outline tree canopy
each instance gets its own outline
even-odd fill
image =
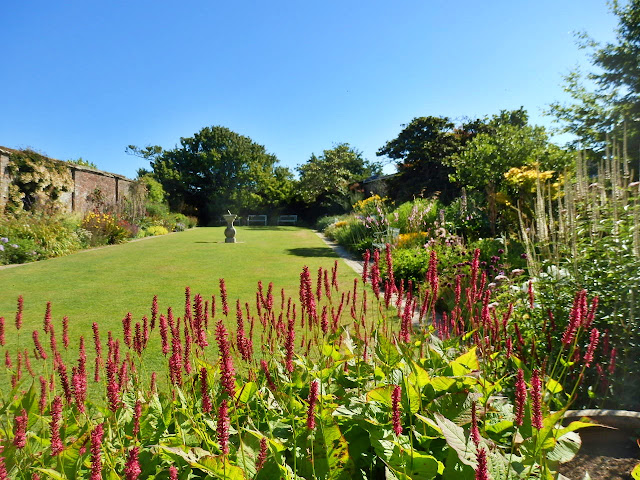
[[[248,137],[241,135],[221,126],[204,127],[192,137],[180,138],[180,145],[171,150],[164,150],[156,146],[141,148],[130,146],[128,151],[150,159],[154,177],[162,184],[172,208],[196,215],[204,222],[216,221],[227,209],[242,214],[266,208],[273,208],[286,199],[292,190],[292,175],[288,169],[278,166],[278,158],[266,152],[265,147],[254,142]]]
[[[602,151],[607,138],[621,142],[626,139],[629,151],[637,152],[640,147],[640,0],[630,0],[623,4],[617,1],[611,2],[611,10],[619,18],[615,41],[601,45],[584,33],[580,35],[581,46],[590,52],[590,59],[595,69],[586,75],[578,70],[571,71],[565,78],[565,91],[572,97],[569,103],[555,102],[551,104],[548,112],[556,117],[561,126],[561,131],[577,135],[580,146]]]
[[[380,174],[381,170],[380,164],[376,162],[371,162],[363,158],[362,153],[352,147],[347,143],[341,143],[336,145],[331,149],[324,150],[320,156],[312,154],[308,161],[297,168],[300,176],[298,187],[298,192],[303,202],[307,204],[314,204],[321,210],[332,213],[340,211],[348,211],[353,203],[353,196],[350,187],[373,175]]]
[[[479,119],[457,126],[447,117],[428,116],[415,118],[407,125],[403,125],[403,129],[396,138],[388,142],[376,152],[378,156],[385,156],[395,161],[398,173],[391,181],[391,189],[394,193],[394,198],[399,201],[406,201],[418,196],[431,196],[438,193],[445,202],[459,195],[459,187],[449,179],[455,170],[450,165],[449,159],[458,153],[474,136],[488,128],[484,121]]]

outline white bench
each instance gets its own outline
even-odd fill
[[[278,225],[287,224],[296,225],[297,223],[297,215],[280,215],[278,218]]]
[[[267,215],[248,215],[247,218],[247,225],[256,224],[260,224],[266,226],[267,226]]]
[[[387,243],[393,246],[397,241],[400,234],[400,229],[396,228],[388,228],[387,230],[380,232],[374,232],[374,240],[372,244],[376,249],[381,250],[385,250]]]

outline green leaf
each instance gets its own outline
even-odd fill
[[[429,385],[434,389],[436,393],[446,392],[447,391],[456,384],[456,379],[449,377],[441,376],[436,377],[432,377]]]
[[[461,462],[474,468],[477,466],[476,456],[476,449],[472,442],[467,439],[463,428],[456,425],[439,413],[435,413],[434,416],[435,420],[443,435],[448,445],[455,450]]]
[[[564,463],[570,461],[577,453],[581,445],[581,440],[578,434],[574,432],[569,432],[557,440],[557,441],[553,449],[546,454],[547,460],[553,462]]]
[[[469,351],[455,359],[449,364],[453,367],[454,375],[459,376],[464,375],[473,371],[479,369],[479,364],[476,352],[477,347],[473,346]]]
[[[208,474],[212,475],[216,478],[227,480],[246,480],[243,470],[239,467],[231,464],[226,456],[206,456],[201,458],[198,462],[192,464],[192,468],[197,468]]]
[[[256,393],[258,389],[256,382],[248,382],[243,384],[242,388],[236,392],[235,398],[236,402],[247,403],[251,400]]]
[[[66,480],[64,476],[58,472],[52,469],[42,468],[38,468],[34,467],[33,470],[35,470],[46,475],[47,475],[48,478],[52,478],[58,480]]]
[[[549,378],[546,386],[547,390],[553,394],[559,393],[559,392],[563,391],[563,389],[562,385],[555,380],[551,378]]]
[[[336,423],[332,422],[327,423],[319,422],[317,428],[313,434],[306,437],[307,444],[305,450],[309,452],[313,451],[313,463],[307,461],[301,462],[298,474],[303,477],[310,478],[315,474],[316,477],[328,480],[350,480],[354,470],[354,465],[349,454],[349,446]]]
[[[379,387],[367,392],[367,399],[370,401],[375,401],[383,404],[389,408],[391,408],[392,403],[391,398],[392,389],[391,386],[382,386],[384,387]]]
[[[384,337],[382,336],[377,336],[377,340],[375,350],[376,355],[380,361],[389,366],[394,366],[401,360],[401,355],[396,345],[393,344]]]

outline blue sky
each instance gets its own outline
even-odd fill
[[[26,1],[0,4],[3,25],[0,52],[3,67],[0,76],[0,145],[12,148],[30,147],[59,159],[83,158],[97,164],[99,168],[132,177],[149,163],[124,153],[126,145],[173,147],[205,126],[222,125],[251,138],[292,168],[339,142],[348,142],[374,161],[375,152],[416,116],[478,117],[524,106],[529,112],[533,123],[549,126],[552,120],[541,113],[550,102],[563,99],[562,76],[579,63],[589,68],[584,54],[575,44],[573,32],[583,30],[602,41],[613,40],[616,21],[603,0],[471,1],[411,0],[383,1],[199,1]]]

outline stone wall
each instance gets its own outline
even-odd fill
[[[113,207],[121,203],[125,197],[129,197],[134,182],[123,176],[61,161],[69,170],[73,180],[73,190],[62,194],[59,201],[67,211],[82,213],[97,207],[91,198],[100,197],[104,202],[104,206]],[[2,211],[8,199],[9,187],[12,181],[8,167],[11,153],[16,151],[5,147],[0,147],[0,211]]]

